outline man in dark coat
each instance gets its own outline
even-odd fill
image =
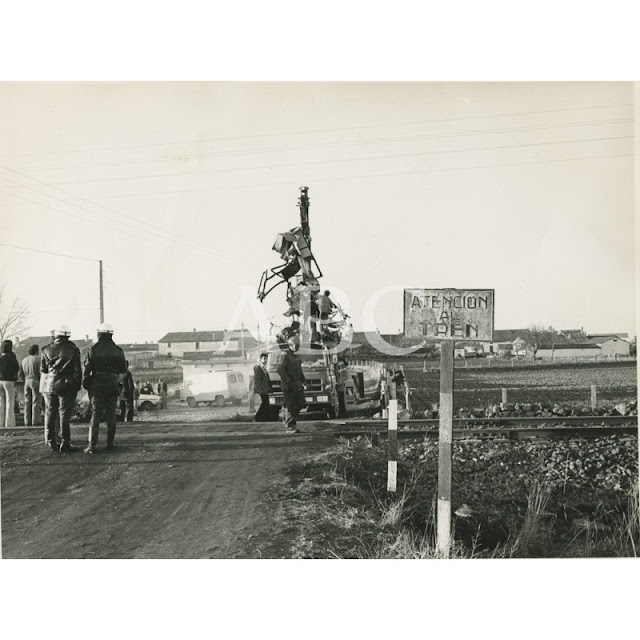
[[[129,362],[125,360],[127,369],[125,374],[120,397],[120,420],[123,421],[129,422],[133,421],[135,397],[135,387],[132,375],[128,368]]]
[[[271,384],[266,366],[268,359],[268,353],[260,353],[259,363],[254,366],[254,385],[253,389],[255,394],[260,395],[261,400],[261,404],[254,418],[255,422],[265,421],[269,421],[270,417],[269,394],[271,390]]]
[[[66,452],[75,450],[70,441],[70,420],[77,394],[81,390],[82,375],[80,349],[69,339],[70,329],[65,325],[60,325],[55,331],[54,342],[43,349],[40,366],[41,376],[45,377],[43,388],[45,398],[46,414],[45,422],[47,431],[47,444],[53,451],[57,447],[55,430],[57,422],[54,416],[58,413],[61,435],[60,452]]]
[[[127,368],[123,350],[113,342],[113,327],[108,323],[102,323],[97,331],[98,341],[89,350],[85,359],[84,368],[83,386],[90,394],[92,413],[89,434],[89,442],[84,452],[88,454],[95,453],[98,440],[99,424],[103,417],[107,424],[107,449],[113,448],[116,429],[116,414],[118,401]]]
[[[302,369],[302,364],[300,358],[296,354],[300,346],[299,337],[295,336],[288,339],[288,349],[284,354],[277,370],[280,377],[284,400],[285,413],[284,418],[287,433],[296,433],[298,430],[296,425],[298,414],[306,405],[304,393],[305,387],[305,379]]]
[[[19,372],[19,364],[16,356],[12,349],[13,344],[11,340],[4,340],[1,345],[0,352],[0,427],[7,427],[11,428],[16,426],[15,415],[15,406],[16,402],[15,387]]]

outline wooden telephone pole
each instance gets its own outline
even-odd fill
[[[102,260],[99,260],[99,294],[100,316],[100,324],[104,323],[104,303],[103,280],[103,267]]]

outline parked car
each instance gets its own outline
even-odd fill
[[[146,411],[154,409],[160,409],[162,402],[161,396],[154,394],[149,394],[141,393],[139,397],[136,402],[136,406],[137,410],[142,411]]]

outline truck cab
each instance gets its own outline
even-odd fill
[[[345,414],[346,386],[348,379],[347,364],[335,354],[330,354],[327,348],[319,344],[312,344],[312,353],[297,353],[301,360],[303,372],[306,380],[305,399],[307,412],[325,412],[331,419],[341,417]],[[272,420],[277,420],[284,403],[284,397],[281,386],[281,380],[277,370],[287,346],[278,344],[269,347],[267,369],[272,386],[272,390],[269,394],[269,399]]]

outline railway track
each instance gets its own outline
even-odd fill
[[[487,437],[507,439],[542,438],[599,437],[614,435],[627,436],[638,436],[638,416],[573,416],[567,417],[454,418],[454,439],[473,437]],[[168,439],[203,439],[224,437],[285,436],[281,423],[264,423],[229,421],[185,422],[163,422],[154,420],[118,424],[118,432],[123,435],[134,430],[149,439],[155,435]],[[295,438],[316,435],[352,438],[366,436],[377,442],[386,437],[388,428],[385,420],[304,421],[299,423],[300,433],[287,438]],[[438,419],[418,419],[414,420],[398,420],[398,439],[438,438]],[[43,426],[0,429],[0,435],[9,434],[42,433]],[[86,434],[87,424],[72,424],[73,433]]]
[[[453,438],[458,439],[472,437],[501,437],[505,439],[588,437],[601,437],[611,435],[638,435],[638,416],[581,416],[559,417],[548,417],[454,418]],[[406,439],[424,437],[438,438],[439,421],[435,419],[420,419],[416,420],[399,420],[397,438]],[[343,425],[357,428],[335,434],[344,437],[371,436],[374,442],[387,434],[387,426],[381,421],[346,421]]]

